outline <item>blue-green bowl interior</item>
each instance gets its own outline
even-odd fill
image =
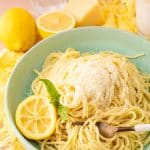
[[[15,114],[17,106],[24,98],[31,94],[31,84],[34,79],[36,75],[33,71],[34,68],[40,71],[43,63],[48,54],[52,52],[63,51],[67,48],[74,48],[82,52],[97,52],[107,50],[112,50],[119,53],[127,55],[135,55],[141,53],[145,53],[145,57],[140,57],[136,59],[132,59],[132,60],[142,72],[150,73],[150,43],[142,38],[135,35],[131,33],[126,32],[115,29],[98,27],[85,27],[83,28],[78,28],[60,33],[46,39],[40,42],[32,48],[26,54],[16,66],[9,80],[8,84],[5,99],[6,97],[5,104],[6,112],[9,123],[12,129],[15,134],[20,140],[24,145],[26,149],[30,149],[35,150],[39,149],[38,144],[32,141],[30,141],[23,137],[17,128],[15,124]]]

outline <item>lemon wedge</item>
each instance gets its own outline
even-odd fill
[[[73,29],[71,28],[75,27],[76,21],[75,19],[70,13],[62,11],[58,11],[56,12],[49,12],[42,15],[37,18],[37,26],[39,33],[40,34],[42,38],[44,38],[48,36],[52,35],[64,30]]]
[[[21,103],[18,106],[16,113],[16,124],[19,129],[26,138],[34,140],[41,140],[45,139],[49,137],[54,133],[57,119],[56,110],[56,109],[49,101],[47,97],[39,96],[30,96]]]

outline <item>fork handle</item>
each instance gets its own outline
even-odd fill
[[[117,132],[121,132],[130,131],[135,131],[135,128],[133,127],[118,127]]]
[[[139,125],[135,125],[134,127],[118,127],[117,133],[118,132],[131,131],[142,132],[146,131],[150,131],[150,124],[137,124]]]
[[[138,124],[140,125],[135,125],[134,129],[135,127],[135,131],[140,132],[146,131],[150,131],[150,124]]]

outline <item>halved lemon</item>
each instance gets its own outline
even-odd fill
[[[34,140],[41,140],[45,139],[49,137],[54,133],[57,119],[56,109],[49,101],[47,97],[39,96],[30,96],[21,103],[18,106],[16,113],[16,124],[19,129],[26,138]]]
[[[42,15],[37,18],[37,27],[40,35],[44,38],[50,35],[52,35],[64,30],[73,29],[71,28],[75,27],[76,21],[75,19],[70,13],[62,11],[57,11],[55,12],[49,12]]]

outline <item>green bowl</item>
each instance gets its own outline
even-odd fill
[[[43,62],[49,53],[59,51],[63,51],[67,48],[71,47],[76,49],[82,52],[95,52],[107,50],[113,50],[113,51],[128,55],[133,55],[141,53],[145,53],[145,56],[133,60],[140,70],[147,73],[150,73],[150,43],[142,38],[133,34],[115,29],[98,27],[84,27],[82,28],[75,28],[75,29],[59,33],[52,37],[50,37],[40,42],[30,49],[16,66],[12,73],[8,83],[5,99],[5,107],[8,121],[13,131],[27,150],[35,150],[40,149],[37,143],[26,139],[20,132],[17,128],[15,124],[15,114],[17,106],[22,100],[31,94],[31,84],[34,79],[37,75],[33,72],[33,68],[36,68],[37,70],[41,70]]]

